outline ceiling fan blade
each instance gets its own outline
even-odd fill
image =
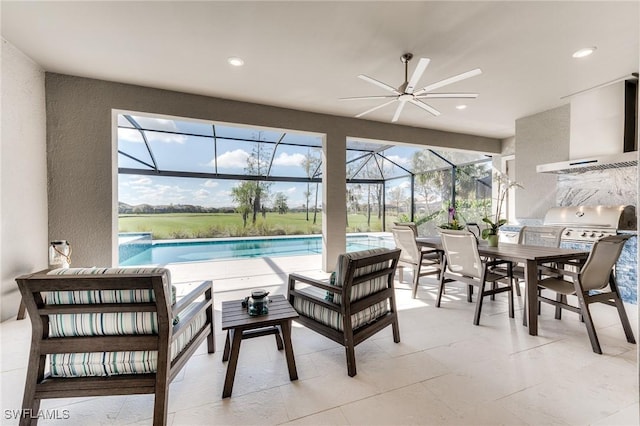
[[[387,102],[372,108],[355,116],[357,118],[361,117],[369,113],[388,105],[396,101],[395,99],[392,100]]]
[[[414,99],[409,101],[410,102],[415,105],[425,110],[435,116],[439,116],[440,112],[434,108],[430,106],[419,100]]]
[[[400,93],[395,88],[365,75],[362,74],[357,77],[359,78],[375,85],[386,90],[399,95]]]
[[[477,68],[476,69],[445,79],[427,86],[413,93],[416,95],[421,95],[425,93],[439,88],[462,80],[478,75],[482,73],[481,69]]]
[[[459,98],[472,98],[474,99],[478,97],[478,93],[428,93],[421,95],[417,95],[414,97],[415,99],[436,98],[450,98],[454,99]]]
[[[397,108],[395,113],[392,119],[392,122],[396,122],[398,120],[401,113],[406,103],[407,102],[401,101],[400,101]]]
[[[406,88],[406,92],[410,94],[414,91],[415,87],[418,83],[423,74],[430,62],[430,58],[420,58],[420,59],[410,79]]]
[[[397,96],[396,95],[392,95],[386,96],[381,95],[379,96],[373,96],[353,97],[340,98],[338,99],[342,101],[361,100],[367,100],[384,99],[388,99],[397,98]]]

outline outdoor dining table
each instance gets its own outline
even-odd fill
[[[538,266],[547,263],[555,262],[560,263],[571,261],[583,261],[588,257],[589,251],[560,248],[507,243],[500,242],[497,247],[491,247],[484,241],[479,241],[478,250],[480,256],[510,261],[517,263],[523,263],[525,267],[525,288],[527,313],[523,319],[524,326],[528,324],[529,334],[533,336],[537,335],[538,315],[537,292]],[[434,248],[443,250],[440,237],[419,237],[415,239],[419,246]]]

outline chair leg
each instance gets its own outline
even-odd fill
[[[513,289],[513,281],[514,280],[510,279],[508,280],[509,284],[508,284],[511,288],[509,292],[508,290],[509,304],[509,317],[511,318],[515,318],[514,300]]]
[[[616,295],[614,299],[614,302],[618,310],[619,315],[627,340],[630,343],[636,343],[631,326],[626,313],[622,300]]]
[[[435,307],[439,308],[440,306],[443,293],[444,293],[445,279],[444,273],[440,274],[440,279],[438,293]]]
[[[413,267],[413,284],[412,297],[414,300],[417,296],[420,274],[421,265],[419,263],[418,265]]]
[[[472,297],[474,290],[473,286],[471,285],[467,285],[467,301],[470,303],[472,303]],[[480,296],[481,298],[481,294],[480,292]]]
[[[578,300],[581,312],[586,326],[590,341],[592,346],[593,352],[600,354],[602,354],[602,352],[593,322],[588,303],[586,302],[583,293],[577,293]]]
[[[403,266],[399,266],[397,269],[399,281],[400,283],[403,282],[403,272],[404,268]]]
[[[345,346],[347,363],[348,374],[350,377],[354,377],[357,373],[356,369],[355,350],[353,343],[350,343]]]
[[[561,320],[562,314],[562,306],[559,304],[562,303],[567,304],[567,299],[566,295],[557,292],[556,297],[556,301],[559,303],[555,305],[555,319],[560,320]]]
[[[520,287],[519,280],[518,278],[514,278],[512,279],[513,283],[513,287],[515,288],[517,296],[521,297],[521,291]]]
[[[395,343],[399,343],[400,341],[399,323],[398,322],[397,316],[396,314],[396,319],[393,321],[392,326],[393,335],[393,339]]]
[[[478,294],[476,304],[475,314],[473,324],[475,325],[479,325],[480,318],[485,289],[486,282],[482,282],[480,285]]]
[[[613,295],[614,302],[618,311],[621,322],[628,342],[631,343],[636,343],[631,326],[629,321],[621,298],[619,294],[616,281],[612,275],[610,275],[610,287],[614,296]]]

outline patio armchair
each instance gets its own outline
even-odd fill
[[[394,287],[394,276],[401,250],[379,248],[339,255],[336,268],[330,281],[318,280],[293,273],[288,276],[288,300],[300,316],[295,320],[312,330],[344,346],[346,354],[348,376],[356,376],[355,346],[388,326],[392,326],[394,342],[399,343],[400,337]]]
[[[403,281],[403,271],[404,267],[410,267],[413,271],[412,298],[416,299],[420,277],[430,275],[437,275],[439,280],[443,251],[435,249],[420,249],[417,244],[414,232],[408,226],[393,226],[392,231],[396,247],[401,250],[401,252],[398,264],[398,276],[400,281]]]
[[[445,254],[442,271],[440,275],[440,283],[436,306],[440,307],[443,293],[447,282],[456,281],[467,283],[467,302],[472,303],[473,286],[479,288],[473,325],[479,325],[483,299],[487,296],[493,296],[498,293],[508,292],[509,316],[514,319],[513,289],[512,284],[512,262],[501,260],[482,260],[479,255],[475,236],[471,232],[464,230],[442,230],[441,231],[442,244]],[[501,265],[505,266],[506,274],[495,272],[492,268]],[[500,280],[507,280],[504,285],[500,286]],[[491,287],[487,288],[487,282],[492,283]]]
[[[153,425],[166,425],[169,385],[203,341],[207,340],[208,353],[214,353],[213,289],[210,281],[204,282],[174,304],[169,271],[163,268],[73,268],[47,271],[21,276],[16,279],[32,324],[32,340],[25,384],[21,425],[36,424],[41,399],[136,394],[154,394]]]
[[[614,267],[626,241],[631,235],[617,235],[603,238],[595,243],[586,261],[577,272],[572,268],[572,270],[543,267],[543,271],[552,276],[538,280],[538,288],[550,290],[556,293],[556,300],[544,296],[539,291],[538,301],[554,305],[556,309],[555,318],[561,319],[562,308],[578,313],[585,324],[594,353],[602,354],[601,348],[589,307],[593,303],[603,303],[617,308],[619,317],[628,342],[635,343],[633,332],[617,287]],[[578,306],[568,304],[567,295],[576,295]]]

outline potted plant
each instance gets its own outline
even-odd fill
[[[498,229],[507,222],[508,219],[500,218],[505,198],[509,190],[514,187],[523,188],[519,183],[510,180],[507,176],[500,172],[496,172],[494,175],[494,182],[497,183],[498,189],[498,194],[495,215],[491,216],[487,215],[481,220],[489,226],[482,230],[482,238],[488,241],[489,246],[494,247],[498,246]]]

